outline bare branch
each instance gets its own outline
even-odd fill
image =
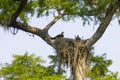
[[[26,32],[32,33],[39,36],[41,33],[39,33],[43,31],[42,30],[38,28],[31,26],[23,24],[24,23],[16,22],[18,23],[14,26],[12,27],[15,28],[22,30]]]
[[[27,3],[28,0],[21,0],[21,2],[17,9],[13,14],[11,17],[10,21],[9,22],[8,26],[11,26],[15,24],[16,22],[17,17],[18,17],[24,8]]]
[[[53,42],[52,44],[50,37],[47,32],[46,32],[43,30],[39,29],[39,28],[27,25],[23,24],[25,23],[16,22],[16,24],[11,27],[16,28],[24,31],[27,32],[34,34],[40,37],[48,44],[52,46]]]
[[[87,46],[90,47],[96,43],[101,37],[104,33],[106,29],[110,23],[115,12],[118,8],[120,4],[119,2],[115,2],[113,6],[113,4],[110,5],[106,13],[106,15],[104,19],[101,23],[97,30],[93,35],[86,43]]]
[[[63,16],[62,14],[58,14],[58,16],[53,19],[49,24],[47,24],[43,30],[47,31],[48,33],[48,31],[52,26],[53,25]]]

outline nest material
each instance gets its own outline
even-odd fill
[[[66,66],[66,65],[72,68],[73,66],[78,64],[82,64],[81,61],[83,59],[85,59],[86,62],[84,63],[88,63],[88,60],[87,60],[89,56],[89,51],[86,45],[85,46],[85,42],[81,40],[78,40],[74,39],[76,40],[62,38],[55,41],[55,46],[57,54],[57,58],[60,65],[62,65]]]

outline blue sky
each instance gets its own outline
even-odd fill
[[[12,35],[9,31],[4,31],[4,30],[1,26],[0,29],[0,63],[2,63],[9,62],[9,63],[13,60],[12,55],[15,54],[24,54],[25,52],[34,53],[37,55],[35,56],[40,56],[45,60],[47,60],[47,64],[49,63],[48,60],[49,61],[47,57],[51,54],[55,54],[55,52],[53,48],[48,45],[39,37],[38,36],[30,37],[30,33],[27,33],[20,30],[19,31],[16,35]],[[113,64],[110,68],[110,70],[115,71],[119,71],[120,73],[120,66],[119,68],[120,62],[120,27],[117,22],[117,20],[113,20],[112,22],[107,29],[105,33],[99,41],[94,45],[95,49],[95,53],[101,55],[99,54],[107,53],[107,58],[113,60]],[[52,36],[54,36],[62,32],[63,30],[65,33],[65,37],[73,38],[76,36],[74,35],[79,35],[79,36],[84,38],[88,38],[94,33],[98,26],[93,27],[93,25],[87,25],[83,27],[82,22],[80,19],[76,19],[76,21],[63,22],[62,20],[59,21],[50,29],[49,34]],[[45,17],[38,19],[37,20],[34,16],[29,23],[30,23],[30,25],[36,26],[42,28],[49,23],[52,19],[52,17]]]

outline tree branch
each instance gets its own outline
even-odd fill
[[[10,20],[8,24],[9,27],[11,27],[22,30],[26,32],[28,32],[36,35],[40,37],[47,43],[52,46],[53,46],[53,40],[52,42],[50,35],[49,37],[48,31],[52,26],[53,25],[62,17],[62,15],[59,11],[58,13],[58,16],[53,19],[48,25],[46,25],[44,29],[41,29],[36,27],[30,26],[20,22],[16,21],[17,18],[20,14],[24,8],[27,3],[28,0],[16,0],[14,1],[19,1],[20,3],[17,9],[13,14],[10,19]]]
[[[17,9],[13,14],[10,19],[9,24],[8,22],[8,26],[22,30],[26,32],[28,32],[36,35],[40,37],[47,43],[52,46],[52,42],[49,35],[47,34],[49,33],[36,27],[30,26],[23,23],[19,22],[16,21],[17,18],[23,10],[25,6],[26,5],[28,0],[16,0],[14,1],[19,1],[20,3],[20,4]],[[49,26],[51,26],[59,19],[59,15],[57,19],[56,17],[55,20],[51,22],[51,24],[46,27],[48,30]]]
[[[43,30],[39,29],[39,28],[27,25],[23,24],[25,23],[16,22],[16,24],[11,27],[16,28],[24,31],[27,32],[34,34],[40,37],[48,44],[52,46],[53,44],[51,40],[49,35],[48,34],[48,33]]]
[[[11,17],[10,21],[9,22],[8,26],[12,26],[15,25],[17,17],[18,17],[24,8],[27,3],[28,0],[21,0],[21,2],[17,9],[13,14]]]
[[[41,34],[42,30],[38,28],[32,26],[26,25],[22,23],[18,22],[15,23],[18,23],[14,26],[12,27],[15,28],[22,30],[26,32],[32,33],[39,36]]]
[[[120,2],[115,2],[113,6],[113,4],[110,5],[106,13],[106,15],[104,19],[101,23],[97,30],[96,31],[93,35],[86,43],[87,46],[90,47],[94,45],[102,36],[110,23],[114,14],[118,8],[120,4]]]
[[[56,16],[48,25],[47,24],[43,30],[47,31],[48,33],[48,31],[52,26],[53,25],[63,16],[62,14],[58,14],[57,18]]]

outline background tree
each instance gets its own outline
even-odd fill
[[[7,63],[1,66],[0,69],[0,78],[3,78],[5,80],[22,80],[20,79],[25,80],[66,80],[65,77],[64,75],[63,77],[63,73],[65,73],[65,68],[62,68],[61,71],[56,69],[57,66],[58,68],[58,62],[56,56],[51,55],[49,56],[51,59],[51,63],[50,61],[51,65],[49,66],[44,66],[45,61],[43,60],[39,57],[35,57],[35,55],[34,54],[28,55],[30,54],[26,53],[23,55],[13,55],[14,60],[10,63]],[[90,70],[87,74],[87,79],[90,80],[120,80],[120,78],[118,78],[118,73],[116,72],[111,72],[108,68],[111,64],[112,66],[112,60],[108,59],[106,59],[106,54],[102,54],[101,56],[96,56],[92,55],[91,60]],[[68,80],[73,80],[71,76]]]
[[[110,0],[63,0],[29,0],[1,0],[0,7],[0,23],[3,27],[4,29],[11,30],[12,27],[14,29],[12,30],[13,34],[15,34],[19,31],[17,30],[22,30],[26,32],[29,32],[38,36],[55,49],[57,53],[58,60],[61,65],[66,65],[70,67],[71,68],[71,72],[73,75],[74,80],[83,80],[85,79],[85,75],[86,69],[89,64],[90,54],[91,47],[99,40],[104,33],[106,29],[111,21],[113,17],[113,16],[118,18],[119,8],[119,4],[120,4],[119,0],[114,0],[116,1]],[[99,25],[98,29],[96,31],[89,39],[85,40],[82,39],[78,36],[77,35],[75,39],[65,38],[62,36],[63,37],[56,37],[55,39],[51,38],[51,37],[48,33],[49,30],[52,26],[54,24],[60,19],[62,18],[65,21],[76,18],[77,17],[78,18],[79,17],[83,19],[83,24],[90,21],[95,20],[95,24],[98,23]],[[29,15],[34,16],[32,15],[37,14],[37,17],[46,16],[50,15],[51,13],[54,17],[54,19],[42,29],[35,27],[29,25],[28,23],[29,17],[28,18]]]
[[[101,54],[103,55],[98,56],[100,55],[94,56],[96,55],[92,55],[91,59],[90,72],[89,71],[87,75],[88,79],[93,80],[120,80],[120,78],[118,76],[118,72],[113,72],[109,70],[109,66],[113,65],[112,64],[112,60],[106,58],[106,54]]]
[[[4,78],[4,80],[60,80],[66,78],[63,76],[58,74],[53,68],[49,66],[47,67],[42,64],[46,62],[39,57],[35,57],[35,55],[34,54],[28,55],[28,53],[23,54],[25,55],[14,55],[13,57],[14,59],[11,64],[8,63],[2,67],[1,66],[0,73],[0,78]]]

